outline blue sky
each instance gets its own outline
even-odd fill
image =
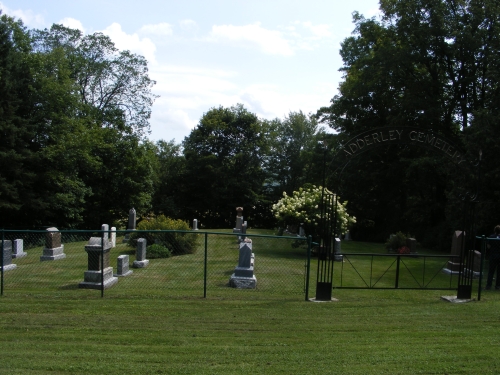
[[[0,0],[0,7],[4,13],[22,19],[28,28],[48,28],[54,23],[61,23],[69,27],[78,28],[87,33],[102,32],[110,36],[119,49],[126,49],[145,56],[149,62],[150,77],[157,81],[153,91],[160,96],[154,103],[151,121],[151,139],[181,142],[197,124],[205,112],[220,105],[227,107],[240,103],[263,119],[282,118],[292,111],[314,112],[327,104],[336,93],[342,74],[337,70],[343,65],[339,53],[340,44],[354,30],[351,13],[356,10],[366,17],[378,16],[378,0],[352,0],[348,1],[328,0],[182,0],[119,0]]]

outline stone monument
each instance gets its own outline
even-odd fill
[[[94,289],[109,288],[118,282],[118,278],[113,276],[113,268],[109,266],[110,260],[111,241],[102,237],[91,237],[86,246],[85,245],[85,250],[88,254],[88,270],[84,272],[84,281],[79,284],[80,288]]]
[[[129,255],[119,255],[117,259],[117,273],[113,275],[116,277],[123,277],[128,276],[133,273],[133,271],[129,269]]]
[[[25,252],[24,253],[23,244],[23,239],[17,239],[13,241],[12,256],[12,258],[19,258],[24,257],[28,254]]]
[[[341,242],[340,238],[334,238],[334,242],[333,246],[334,250],[334,261],[337,261],[342,262],[343,260],[343,256],[341,253]]]
[[[133,267],[136,268],[146,268],[149,263],[149,261],[146,257],[147,240],[144,238],[139,238],[137,241],[136,255],[136,259],[133,263]]]
[[[461,231],[455,231],[452,238],[451,252],[449,260],[446,268],[442,270],[448,274],[458,274],[460,270],[460,260],[461,250],[465,240],[465,232]]]
[[[344,241],[351,241],[351,237],[349,229],[348,232],[347,230],[344,236]]]
[[[193,222],[193,226],[192,230],[197,231],[198,229],[198,223],[197,219],[194,219]]]
[[[116,247],[116,227],[111,227],[111,239],[110,239],[112,246],[112,248]]]
[[[57,228],[51,227],[46,230],[45,243],[45,247],[43,250],[43,254],[40,258],[40,261],[45,261],[56,260],[66,258],[66,254],[64,252],[64,246],[61,242],[61,234]]]
[[[127,228],[127,232],[124,237],[123,242],[128,242],[130,234],[129,235],[129,231],[135,231],[136,229],[136,212],[134,208],[131,208],[129,211],[129,215]]]
[[[17,268],[17,264],[12,264],[12,241],[8,240],[4,240],[3,243],[3,247],[1,242],[0,241],[0,245],[2,248],[3,266],[2,269],[4,272],[7,271]]]
[[[257,284],[256,278],[254,274],[254,256],[252,252],[252,241],[248,239],[239,245],[239,259],[238,264],[230,278],[229,285],[234,288],[243,289],[255,289]]]

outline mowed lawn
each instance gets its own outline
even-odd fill
[[[23,270],[20,259],[18,270],[6,272],[6,287],[0,301],[0,374],[252,374],[500,374],[500,291],[484,291],[480,301],[461,304],[446,303],[440,297],[454,292],[430,290],[375,290],[335,289],[332,294],[339,301],[319,303],[304,302],[303,285],[304,254],[302,249],[285,246],[281,242],[254,238],[254,247],[267,248],[263,241],[270,241],[269,251],[255,252],[258,290],[235,290],[227,287],[227,281],[238,259],[233,237],[218,238],[208,252],[207,298],[203,298],[203,269],[195,265],[204,263],[203,238],[199,241],[200,249],[194,254],[162,260],[152,260],[148,269],[134,271],[133,277],[122,279],[101,298],[99,291],[78,289],[78,282],[83,280],[81,243],[75,244],[73,262],[71,245],[65,245],[69,277],[52,278],[44,272],[38,272],[42,285],[36,288],[36,271],[25,278],[14,278],[14,272]],[[346,250],[379,251],[381,245],[351,242]],[[48,262],[36,262],[35,254],[23,261],[25,269],[33,271],[36,264],[49,268]],[[64,268],[64,262],[51,265]],[[131,251],[124,247],[121,252]]]

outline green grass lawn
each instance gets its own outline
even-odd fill
[[[249,374],[500,374],[500,292],[486,291],[479,301],[459,305],[443,301],[439,298],[454,292],[430,290],[375,290],[335,289],[332,294],[339,301],[320,303],[304,302],[303,287],[304,250],[291,247],[291,241],[254,238],[258,290],[235,290],[227,287],[227,282],[237,261],[237,247],[233,236],[208,235],[207,298],[203,298],[204,240],[202,234],[196,254],[152,261],[147,269],[136,269],[131,277],[123,278],[101,298],[99,291],[78,289],[86,264],[86,254],[83,250],[84,241],[65,244],[66,261],[40,262],[41,248],[28,249],[28,257],[16,260],[19,269],[5,273],[5,294],[0,299],[0,374]],[[384,251],[381,244],[343,243],[343,252]],[[120,253],[130,253],[130,248],[121,243],[113,252],[112,264]]]

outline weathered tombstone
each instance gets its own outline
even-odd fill
[[[133,267],[136,268],[144,268],[149,264],[149,260],[146,257],[147,240],[143,238],[139,238],[137,241],[136,255],[136,259],[133,263]]]
[[[241,207],[236,207],[237,214],[236,219],[235,229],[241,230],[242,229],[243,221],[243,215],[242,217],[243,208]]]
[[[410,254],[417,254],[417,242],[415,238],[407,238],[406,241],[406,245],[410,251]]]
[[[91,237],[85,247],[85,250],[88,255],[88,270],[84,272],[84,281],[79,283],[79,288],[94,289],[109,288],[118,282],[118,278],[113,276],[113,268],[109,266],[110,262],[110,257],[111,243],[109,240],[105,240],[101,237]]]
[[[129,211],[128,229],[129,230],[135,230],[136,228],[136,212],[134,208],[131,208]]]
[[[194,219],[193,222],[193,229],[194,231],[198,230],[198,223],[197,219]]]
[[[344,236],[344,241],[351,241],[351,238],[350,231],[346,231],[346,232]]]
[[[66,258],[66,254],[64,252],[64,246],[61,242],[61,234],[57,228],[51,227],[46,230],[45,243],[45,247],[43,250],[43,254],[40,258],[40,261],[48,261],[61,259]]]
[[[239,250],[239,258],[238,265],[231,276],[229,283],[230,286],[235,288],[242,289],[255,289],[257,281],[254,272],[254,257],[252,251],[252,242],[249,240],[241,243]]]
[[[3,266],[2,268],[4,272],[7,271],[17,268],[17,264],[12,264],[12,241],[8,240],[4,240],[3,242],[3,246],[2,246],[2,242],[0,240],[0,245],[2,248]]]
[[[133,273],[133,271],[129,269],[129,255],[119,255],[117,259],[117,273],[113,276],[120,277],[124,277],[129,275]]]
[[[343,260],[343,256],[341,253],[341,242],[340,238],[334,238],[334,247],[333,245],[334,251],[334,261],[338,261],[342,262]]]
[[[102,224],[101,228],[102,234],[103,237],[105,241],[108,241],[109,239],[109,225],[107,224]]]
[[[239,243],[244,241],[246,237],[247,225],[248,227],[247,221],[244,221],[241,228],[241,234],[243,235],[238,237],[238,241]]]
[[[112,247],[112,248],[116,247],[116,227],[111,227],[111,241],[110,239]]]
[[[447,268],[443,270],[445,273],[452,274],[458,274],[460,270],[460,258],[462,246],[465,239],[465,232],[461,231],[455,231],[452,238],[451,252],[449,260],[447,264]]]
[[[473,251],[474,252],[473,257],[473,277],[479,277],[481,270],[481,252],[480,252],[476,250],[470,250],[471,252]]]
[[[135,231],[136,229],[136,212],[134,208],[131,208],[129,211],[129,215],[128,222],[127,231]],[[130,237],[130,233],[128,232],[124,235],[123,242],[128,242]]]
[[[24,257],[28,254],[25,252],[24,253],[23,244],[23,239],[15,239],[13,242],[12,254],[12,258],[19,258]]]
[[[299,231],[298,236],[300,237],[304,237],[306,236],[305,231],[303,227],[303,223],[300,223]]]

